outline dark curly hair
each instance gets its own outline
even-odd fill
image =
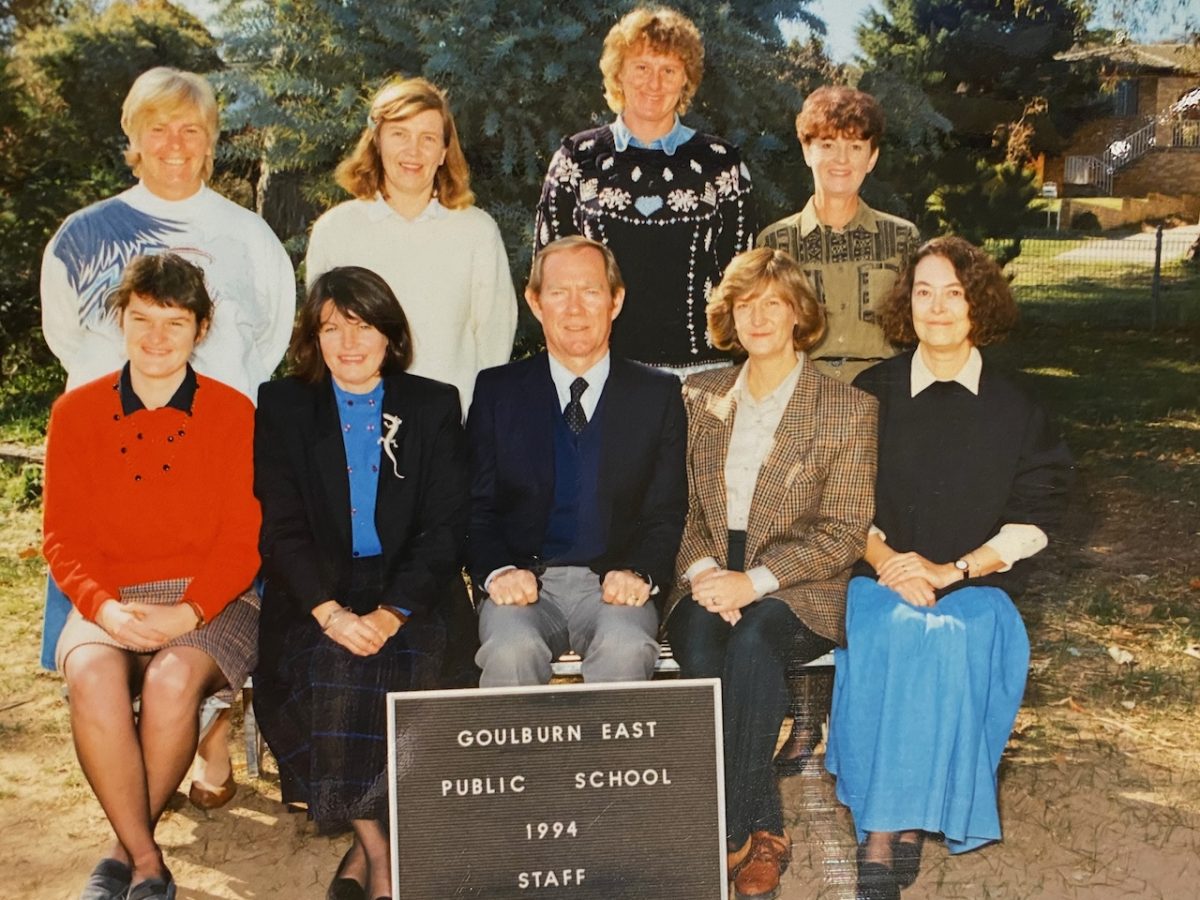
[[[388,344],[380,370],[381,376],[405,371],[413,360],[413,342],[409,324],[399,302],[386,282],[373,271],[357,266],[331,268],[314,281],[300,310],[291,340],[289,356],[294,374],[307,383],[317,383],[324,379],[329,370],[319,345],[319,332],[325,303],[331,303],[347,318],[360,320],[375,328],[387,338]]]
[[[1002,341],[1016,323],[1019,313],[1008,283],[999,266],[989,254],[964,239],[954,236],[945,236],[929,240],[918,249],[883,304],[878,318],[884,334],[890,342],[899,346],[913,346],[919,342],[914,329],[911,303],[916,267],[921,260],[930,256],[940,256],[951,263],[964,289],[971,326],[967,337],[975,347],[982,347]]]

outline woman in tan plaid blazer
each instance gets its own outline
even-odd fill
[[[791,854],[772,770],[772,753],[789,702],[786,671],[791,660],[813,660],[844,640],[845,590],[852,564],[861,556],[872,517],[876,456],[876,402],[871,396],[817,373],[803,352],[823,335],[823,311],[798,264],[782,252],[762,247],[734,258],[706,310],[712,343],[746,357],[744,365],[692,375],[683,388],[688,417],[689,510],[677,563],[678,581],[666,604],[666,629],[685,677],[720,677],[723,684],[728,863],[737,898],[774,897]]]

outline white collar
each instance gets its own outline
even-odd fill
[[[368,209],[368,217],[373,221],[380,221],[390,216],[394,216],[411,224],[415,224],[440,219],[447,213],[447,209],[441,205],[436,196],[431,198],[424,210],[414,218],[410,220],[400,214],[389,205],[381,192],[376,192],[375,197]]]
[[[742,364],[733,388],[734,396],[739,404],[760,408],[769,408],[778,404],[786,405],[790,400],[804,366],[805,355],[800,351],[796,352],[797,363],[776,388],[760,399],[755,400],[748,387],[747,383],[749,363]]]
[[[551,354],[547,353],[550,373],[558,397],[560,409],[565,409],[570,400],[570,386],[577,377],[582,377],[589,383],[580,401],[588,418],[592,417],[609,375],[611,364],[611,353],[607,353],[581,376],[577,376]]]
[[[925,363],[918,347],[913,354],[910,375],[910,397],[916,396],[937,381],[957,382],[976,396],[979,391],[979,384],[982,368],[982,357],[977,347],[972,347],[965,363],[955,376],[949,379],[937,379]]]

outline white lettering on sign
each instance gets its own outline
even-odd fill
[[[522,774],[512,776],[495,776],[447,779],[441,779],[441,796],[446,797],[452,795],[463,797],[469,797],[515,793],[522,793],[525,789],[525,779]]]
[[[585,879],[586,870],[582,868],[525,872],[519,873],[517,880],[519,888],[523,889],[534,888],[541,888],[564,887],[582,884]]]
[[[602,724],[601,736],[603,740],[653,738],[655,735],[656,721],[648,721],[644,722],[636,721],[631,723],[619,722],[614,724],[606,722]]]
[[[543,744],[552,743],[577,742],[582,740],[582,727],[578,724],[549,725],[491,728],[459,731],[456,738],[458,745],[465,748],[474,746],[481,747],[515,745],[539,743]]]
[[[666,769],[652,769],[641,770],[611,770],[607,772],[596,770],[589,772],[577,772],[574,777],[575,789],[592,788],[596,789],[643,786],[667,786],[672,784]]]

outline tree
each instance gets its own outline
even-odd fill
[[[1034,207],[1039,195],[1032,171],[1010,162],[992,166],[981,160],[977,163],[975,178],[963,183],[938,187],[929,198],[928,209],[937,217],[940,231],[956,234],[980,246],[990,240],[999,242],[994,255],[1002,266],[1019,255],[1022,237],[1041,224],[1041,211]]]
[[[980,161],[992,167],[1008,160],[1019,166],[1029,164],[1036,155],[1060,149],[1073,124],[1074,114],[1096,90],[1096,72],[1087,64],[1063,62],[1055,57],[1083,38],[1090,10],[1082,0],[882,0],[882,9],[870,13],[858,36],[865,59],[862,87],[883,97],[889,109],[907,109],[897,143],[901,152],[890,160],[885,152],[880,176],[891,181],[918,211],[937,185],[966,189],[977,176]],[[927,217],[924,228],[936,223]]]
[[[83,7],[65,20],[15,29],[15,41],[0,57],[0,214],[0,381],[13,369],[15,347],[24,353],[44,354],[44,349],[34,337],[39,317],[38,285],[42,250],[59,223],[72,211],[114,193],[133,182],[123,158],[125,142],[119,124],[121,103],[136,75],[155,65],[171,65],[203,72],[220,66],[213,38],[193,16],[162,0],[133,3],[115,3],[97,15]]]
[[[548,161],[563,136],[612,118],[604,103],[598,62],[603,38],[616,19],[634,4],[627,2],[545,4],[531,0],[463,0],[454,4],[417,0],[395,6],[396,15],[382,16],[377,5],[359,0],[294,0],[288,3],[229,0],[225,12],[230,69],[226,82],[237,124],[246,126],[238,152],[264,157],[268,170],[297,172],[301,193],[319,209],[345,197],[332,183],[332,169],[353,145],[365,119],[367,97],[391,74],[424,75],[448,91],[472,172],[472,182],[481,204],[496,218],[507,240],[515,273],[523,272],[528,262],[533,211]],[[739,0],[721,5],[687,1],[676,5],[696,21],[706,39],[706,76],[688,120],[740,144],[751,168],[764,217],[798,205],[798,188],[792,184],[799,155],[791,125],[802,95],[822,73],[810,50],[786,46],[776,23],[782,13],[822,27],[806,8],[809,0]]]

